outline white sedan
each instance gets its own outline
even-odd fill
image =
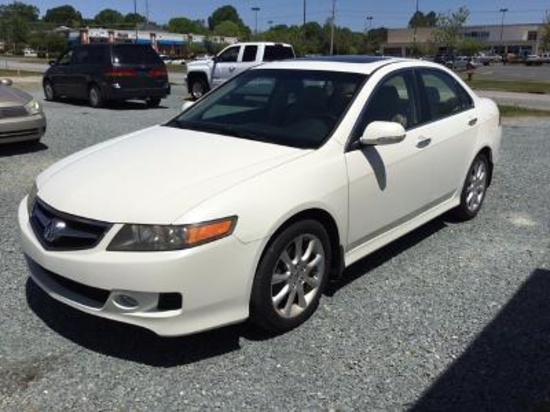
[[[336,56],[270,63],[252,69],[228,81],[165,124],[123,136],[89,148],[60,161],[39,175],[31,192],[18,208],[22,242],[33,280],[53,298],[90,314],[140,326],[164,336],[183,335],[251,319],[258,327],[277,332],[289,331],[309,318],[316,309],[327,282],[338,278],[347,266],[449,210],[461,220],[473,218],[481,208],[499,152],[501,131],[498,107],[492,101],[478,97],[451,71],[435,63],[382,57],[356,57]]]

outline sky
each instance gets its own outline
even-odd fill
[[[148,0],[150,20],[159,23],[167,23],[172,17],[187,17],[193,19],[207,19],[216,8],[226,5],[231,5],[235,7],[245,24],[254,29],[256,16],[251,7],[258,7],[257,22],[259,31],[268,29],[270,25],[285,24],[302,24],[304,0]],[[465,5],[471,12],[468,24],[501,24],[502,14],[499,10],[505,8],[509,9],[505,14],[505,23],[540,23],[550,11],[550,0],[418,0],[419,10],[425,13],[433,10],[437,13],[445,13]],[[384,27],[391,28],[406,27],[410,18],[416,9],[416,0],[335,0],[336,25],[348,27],[354,31],[362,31],[368,28]],[[22,0],[39,8],[42,15],[50,8],[70,4],[82,13],[84,17],[92,17],[101,10],[107,8],[114,8],[125,14],[133,11],[135,1],[139,14],[146,14],[146,0]],[[324,23],[331,13],[333,0],[306,0],[306,20]],[[4,5],[10,1],[0,1]]]

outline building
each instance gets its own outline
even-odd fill
[[[464,38],[468,38],[476,40],[487,47],[485,48],[499,54],[510,53],[519,55],[532,54],[540,54],[542,51],[543,24],[511,24],[509,25],[489,25],[469,26],[461,28],[461,34]],[[424,45],[433,44],[433,36],[434,28],[419,28],[417,29],[389,29],[387,42],[381,46],[381,50],[385,55],[404,56],[409,55],[413,44],[416,44],[422,47]]]
[[[123,30],[99,28],[88,28],[74,29],[66,27],[61,27],[55,30],[66,35],[69,46],[78,44],[101,43],[128,43],[149,44],[161,54],[180,56],[185,54],[185,46],[191,44],[205,44],[206,41],[217,44],[233,44],[238,42],[238,38],[234,37],[214,36],[208,36],[192,34],[186,34],[172,33],[156,30]]]

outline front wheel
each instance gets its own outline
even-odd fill
[[[484,200],[489,182],[489,163],[487,158],[484,154],[480,153],[473,161],[468,171],[461,194],[460,203],[453,211],[453,215],[460,220],[466,221],[473,218],[478,214]]]
[[[197,78],[190,81],[190,91],[191,97],[195,100],[199,99],[200,98],[209,91],[208,86],[204,79],[198,78]]]
[[[303,220],[291,225],[278,234],[268,246],[261,260],[256,272],[252,291],[250,307],[250,318],[253,324],[265,330],[278,333],[285,332],[299,325],[307,320],[317,308],[320,298],[327,281],[331,263],[331,256],[330,239],[324,227],[318,222],[314,220]]]

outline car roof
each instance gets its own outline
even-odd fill
[[[387,56],[375,56],[363,55],[359,56],[353,55],[341,55],[339,56],[317,56],[291,59],[268,63],[256,67],[256,69],[266,68],[281,69],[316,70],[351,72],[366,74],[370,74],[379,68],[392,64],[403,62],[417,63],[419,66],[440,67],[431,63],[412,59],[399,58]]]

